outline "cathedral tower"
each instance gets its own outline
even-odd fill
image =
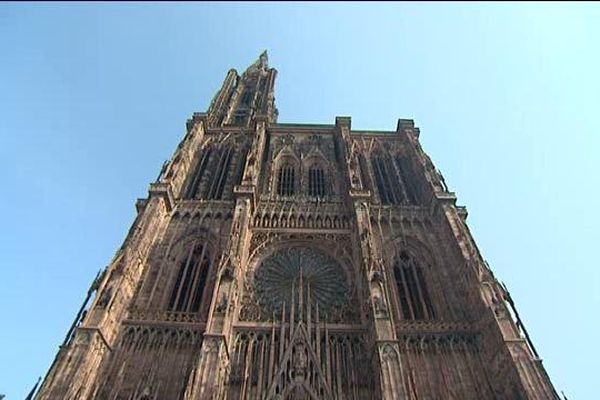
[[[274,92],[276,70],[269,67],[266,51],[243,74],[230,70],[206,113],[195,113],[187,123],[187,134],[137,207],[138,214],[124,242],[105,271],[97,277],[36,397],[41,400],[337,399],[554,399],[558,398],[504,286],[500,285],[477,249],[466,223],[467,209],[456,205],[456,198],[421,147],[419,133],[412,120],[400,119],[394,132],[352,130],[350,117],[337,117],[332,125],[278,123]]]

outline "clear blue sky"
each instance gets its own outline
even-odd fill
[[[185,133],[185,121],[195,111],[205,111],[229,68],[245,69],[263,49],[269,49],[271,65],[279,70],[276,95],[281,122],[333,123],[336,115],[352,115],[353,128],[394,129],[398,117],[414,119],[421,128],[423,145],[469,212],[469,225],[482,252],[499,278],[506,282],[555,385],[572,399],[597,399],[600,270],[598,266],[600,177],[600,4],[304,4],[38,4],[1,3],[0,8],[0,153],[2,226],[0,232],[0,391],[10,400],[23,398],[39,375],[45,374],[95,273],[111,260],[134,218],[136,198],[147,196],[147,188]]]

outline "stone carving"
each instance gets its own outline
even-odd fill
[[[139,400],[151,400],[151,393],[150,388],[149,386],[145,386],[140,396],[139,395]]]
[[[449,192],[448,186],[447,186],[444,178],[440,170],[438,169],[434,169],[437,177],[442,188],[444,192]]]
[[[221,280],[226,281],[230,281],[234,279],[235,273],[235,269],[231,261],[231,257],[226,257],[221,263],[220,272],[221,270],[220,274]]]
[[[348,153],[348,169],[350,174],[350,178],[351,184],[354,189],[359,189],[361,186],[360,172],[359,155],[358,143],[354,140],[352,140],[350,146],[350,150]]]
[[[305,346],[303,342],[299,342],[294,345],[294,351],[293,367],[291,371],[293,375],[293,379],[297,381],[301,381],[305,379],[306,375],[307,363],[307,356]]]
[[[216,307],[215,311],[220,314],[224,314],[226,312],[228,304],[228,297],[226,293],[223,293]]]
[[[110,285],[106,287],[97,303],[97,307],[102,309],[106,309],[108,306],[112,298],[113,294],[113,290],[112,285]]]
[[[282,304],[292,298],[292,293],[303,293],[303,301],[307,301],[309,295],[313,297],[319,304],[322,315],[333,315],[336,311],[347,307],[349,290],[342,267],[328,255],[314,248],[298,246],[282,249],[263,261],[257,270],[254,280],[254,291],[261,308],[265,309],[267,313],[280,315]]]
[[[387,316],[388,312],[387,306],[382,298],[379,294],[375,294],[374,296],[373,294],[373,302],[376,315],[381,317],[382,316]]]

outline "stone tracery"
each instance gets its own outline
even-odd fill
[[[269,313],[280,314],[284,303],[292,298],[292,293],[303,293],[305,302],[309,292],[318,304],[323,315],[331,314],[334,309],[344,307],[347,303],[349,296],[349,290],[344,271],[340,265],[328,255],[314,248],[297,246],[279,250],[264,260],[258,268],[254,280],[254,290],[260,305]]]

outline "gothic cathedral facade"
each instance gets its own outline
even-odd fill
[[[151,188],[148,197],[137,201],[137,216],[124,242],[105,271],[97,277],[37,395],[38,400],[217,400],[258,399],[326,400],[557,399],[557,395],[505,287],[498,282],[476,247],[466,222],[467,214],[421,147],[419,133],[412,120],[400,119],[394,132],[352,130],[350,117],[337,117],[332,125],[278,123],[274,94],[276,70],[269,67],[266,52],[241,75],[231,69],[206,113],[195,113],[187,123],[187,133]]]

